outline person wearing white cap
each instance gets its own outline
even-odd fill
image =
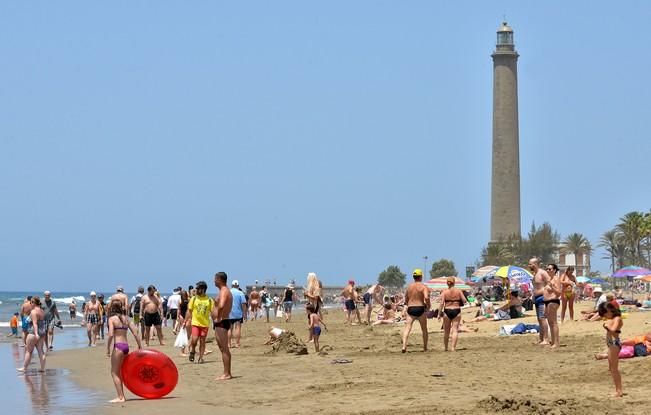
[[[45,339],[45,350],[46,352],[53,349],[54,330],[55,324],[61,325],[61,321],[59,313],[55,302],[52,300],[50,291],[44,291],[44,300],[42,306],[45,316],[45,321],[47,329]],[[54,320],[56,316],[57,322],[56,324]]]
[[[602,303],[606,303],[608,301],[607,296],[600,287],[594,289],[593,293],[597,299],[593,310],[587,310],[581,311],[582,316],[581,320],[596,321],[602,319],[598,312],[599,307]]]
[[[83,312],[86,320],[86,324],[87,332],[89,343],[88,345],[95,348],[98,334],[99,324],[102,320],[102,309],[98,300],[96,294],[93,290],[90,294],[90,299],[85,305]]]
[[[245,295],[239,288],[239,284],[238,280],[233,280],[231,284],[231,288],[230,290],[233,298],[231,310],[229,314],[229,319],[231,323],[231,326],[228,333],[228,343],[230,348],[239,348],[241,345],[241,328],[243,323],[247,318],[247,303]],[[234,339],[235,344],[232,343]]]

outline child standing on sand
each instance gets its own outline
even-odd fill
[[[319,338],[321,333],[321,329],[320,324],[323,324],[324,328],[328,329],[325,324],[321,319],[316,311],[316,307],[312,304],[308,304],[306,308],[309,316],[309,328],[312,339],[315,347],[315,351],[318,353],[320,348],[319,345]]]
[[[111,374],[117,393],[117,397],[109,402],[116,403],[125,402],[122,376],[121,375],[121,367],[124,359],[129,352],[129,346],[127,338],[128,331],[131,331],[137,342],[139,351],[142,347],[141,340],[137,333],[137,326],[126,317],[127,310],[125,310],[123,302],[119,298],[111,301],[109,307],[109,317],[107,322],[108,328],[107,357],[111,357]],[[111,346],[114,340],[114,343],[111,354]]]
[[[615,397],[623,397],[621,375],[618,369],[618,362],[621,345],[620,335],[623,324],[620,309],[609,302],[601,304],[598,309],[599,316],[609,320],[602,325],[606,332],[606,342],[608,349],[608,357],[609,367],[615,386]]]

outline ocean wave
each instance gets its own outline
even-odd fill
[[[82,302],[82,304],[85,300],[85,296],[73,296],[73,297],[53,298],[53,299],[56,303],[60,303],[64,304],[69,305],[73,302],[73,300],[77,303]]]

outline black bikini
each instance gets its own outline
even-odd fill
[[[544,304],[547,305],[551,304],[552,303],[560,305],[561,304],[560,299],[552,299],[550,300],[544,300]]]
[[[453,320],[458,316],[459,316],[461,312],[461,308],[444,308],[443,313],[449,318],[447,319]],[[447,300],[446,303],[458,303],[460,307],[463,306],[463,300],[459,299],[455,300]]]
[[[407,314],[415,318],[418,318],[423,315],[425,311],[425,307],[423,306],[409,306],[407,309]]]

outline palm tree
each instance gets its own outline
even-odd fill
[[[644,265],[644,260],[642,252],[642,239],[644,238],[645,226],[645,216],[640,212],[630,212],[620,219],[620,223],[615,227],[621,233],[629,254],[632,265]]]
[[[604,259],[610,259],[611,263],[611,272],[614,273],[615,271],[615,263],[617,256],[617,245],[619,237],[617,230],[613,229],[604,233],[600,238],[599,243],[597,246],[602,248],[606,251],[606,255],[601,258]]]
[[[561,253],[566,254],[570,253],[574,255],[577,269],[577,275],[579,272],[580,267],[583,275],[588,275],[590,271],[590,260],[589,258],[592,252],[592,248],[588,239],[583,235],[579,233],[573,233],[568,235],[562,243],[561,248]],[[585,259],[585,265],[583,264]]]
[[[482,265],[494,265],[498,266],[509,265],[510,255],[508,248],[502,243],[498,242],[499,243],[492,243],[485,247],[482,252]]]

